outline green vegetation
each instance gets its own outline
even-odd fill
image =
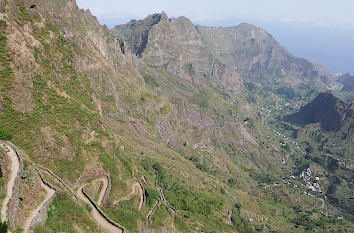
[[[7,48],[7,42],[8,40],[5,34],[6,31],[8,26],[7,25],[6,21],[2,20],[0,20],[0,63],[1,67],[0,74],[0,89],[1,91],[3,104],[5,107],[10,105],[12,102],[9,96],[9,92],[12,88],[13,76],[13,71],[11,67],[11,62],[13,59],[9,52]]]
[[[141,73],[143,77],[146,84],[154,88],[159,87],[159,85],[156,79],[152,76],[143,71],[141,71]]]
[[[33,20],[24,6],[20,6],[18,12],[16,13],[17,19],[16,17],[16,22],[21,26],[25,25],[24,24]]]
[[[190,75],[191,75],[191,76],[196,74],[196,72],[193,66],[194,65],[190,63],[184,66],[184,70]]]
[[[241,206],[240,204],[236,204],[232,211],[231,221],[232,223],[240,233],[253,233],[257,232],[255,230],[249,222],[245,219],[241,217],[240,212]]]
[[[7,233],[8,231],[8,223],[6,222],[1,222],[0,225],[0,233]]]
[[[148,188],[145,188],[146,194],[146,202],[147,206],[152,206],[155,202],[159,200],[159,192],[155,189],[150,187],[146,187]]]
[[[119,202],[118,208],[104,208],[105,213],[111,218],[115,221],[119,223],[123,226],[126,227],[129,232],[138,232],[138,222],[142,220],[143,220],[143,216],[137,209],[133,207],[133,203],[134,203],[137,197],[138,196],[135,196],[129,200],[125,201]]]
[[[347,232],[345,231],[349,229],[343,224],[343,221],[335,218],[330,218],[320,215],[316,214],[315,212],[311,212],[300,211],[295,215],[297,216],[290,220],[295,224],[295,228],[302,228],[307,232],[314,232],[323,229],[336,227],[338,232]]]
[[[127,186],[120,178],[120,174],[126,178],[131,177],[130,163],[128,159],[123,156],[120,151],[116,150],[114,154],[102,153],[100,157],[100,161],[101,160],[103,164],[103,168],[110,173],[111,176],[112,188],[114,190],[124,189],[128,187]],[[122,169],[118,169],[117,164],[122,164]],[[118,160],[121,159],[121,162]]]
[[[25,150],[35,161],[39,161],[70,180],[72,180],[82,173],[84,167],[85,159],[82,155],[82,151],[84,147],[82,136],[82,127],[92,127],[99,122],[99,117],[97,113],[90,113],[94,106],[91,97],[93,91],[87,77],[77,71],[72,63],[73,57],[73,49],[59,32],[53,24],[47,23],[40,31],[35,31],[34,35],[43,45],[45,52],[42,52],[36,48],[33,49],[37,63],[44,69],[38,73],[32,78],[33,84],[33,89],[32,93],[35,105],[33,111],[24,113],[16,110],[11,106],[11,98],[4,97],[8,100],[4,110],[0,117],[0,123],[5,129],[9,129],[13,137],[13,142],[18,146]],[[64,146],[72,148],[71,161],[65,160],[60,158],[48,161],[44,159],[40,159],[41,153],[34,156],[33,150],[43,138],[43,126],[50,127],[54,137],[57,142],[59,153]],[[8,53],[6,49],[0,49],[3,67],[8,70],[11,70],[8,57]],[[49,32],[53,32],[56,37],[52,39],[53,43],[49,46],[47,40],[49,37]],[[71,98],[69,102],[65,96],[59,94],[55,88],[62,90]],[[10,85],[1,84],[7,94]],[[6,47],[6,40],[2,40],[2,47]],[[5,75],[3,80],[10,80],[9,75]],[[56,88],[49,87],[48,82],[51,82]],[[67,138],[66,146],[64,144],[63,137]],[[75,121],[78,127],[71,127]],[[95,132],[101,132],[101,130],[96,128]],[[83,90],[80,92],[76,90]]]
[[[85,207],[88,212],[91,212],[92,210],[92,206],[90,204],[86,203],[85,202]]]
[[[176,216],[175,216],[174,220],[174,224],[176,228],[180,231],[185,232],[190,232],[190,230],[187,224],[185,223],[184,218],[178,215]]]
[[[94,201],[97,202],[99,200],[100,194],[101,193],[103,188],[103,184],[101,183],[100,182],[99,187],[96,193],[95,192]]]
[[[149,222],[149,226],[155,229],[158,229],[166,225],[166,223],[164,222],[169,215],[169,211],[167,206],[163,204],[159,206],[153,216]]]
[[[0,125],[0,140],[11,141],[13,136],[12,135],[10,132],[5,129]]]
[[[65,194],[63,193],[59,193],[55,199],[48,209],[48,219],[44,226],[38,226],[35,230],[36,233],[62,232],[76,232],[73,223],[80,227],[83,231],[88,232],[94,232],[98,230],[97,226],[89,216],[89,215],[85,208],[80,206],[74,201]]]
[[[178,210],[182,210],[188,212],[192,214],[208,216],[212,215],[213,212],[222,208],[224,203],[220,196],[218,197],[213,194],[204,191],[203,194],[199,191],[192,187],[188,187],[184,186],[182,180],[169,176],[165,176],[164,179],[160,179],[164,192],[166,198],[173,207]]]
[[[156,59],[148,56],[148,33],[153,25],[159,21],[159,15],[150,16],[145,22],[135,21],[126,27],[127,33],[119,34],[119,43],[105,27],[98,28],[96,20],[88,14],[59,0],[53,0],[40,5],[42,16],[21,6],[7,17],[19,34],[19,42],[24,42],[25,49],[9,53],[7,35],[14,34],[9,31],[5,20],[0,20],[0,140],[11,140],[24,152],[28,161],[40,164],[51,169],[71,186],[88,170],[95,169],[109,173],[112,180],[111,201],[117,200],[129,189],[127,185],[143,175],[147,180],[145,209],[137,211],[138,196],[103,209],[107,215],[127,228],[129,232],[140,232],[141,226],[158,229],[168,225],[182,232],[256,232],[293,231],[295,226],[300,231],[345,230],[350,223],[336,219],[337,215],[344,212],[351,216],[353,203],[350,199],[352,171],[346,167],[343,161],[351,163],[352,147],[346,145],[341,138],[349,135],[324,134],[321,130],[312,125],[305,129],[300,125],[284,122],[285,114],[300,107],[298,100],[311,97],[313,90],[308,87],[292,87],[281,83],[285,76],[275,85],[266,82],[279,78],[271,70],[267,77],[243,77],[246,90],[242,90],[242,83],[230,83],[234,73],[225,66],[214,67],[210,73],[223,73],[224,78],[198,72],[204,64],[187,63],[194,60],[191,48],[190,59],[183,59],[183,50],[178,61],[171,57],[164,65],[156,66],[143,63]],[[95,232],[99,231],[90,214],[92,207],[83,203],[79,205],[70,197],[60,192],[48,209],[49,218],[44,226],[37,227],[36,232],[78,232]],[[321,179],[319,182],[324,194],[312,192],[316,198],[302,194],[304,190],[300,179],[289,179],[290,175],[298,176],[301,171],[318,166]],[[334,211],[335,218],[326,218],[317,211],[315,215],[303,206],[318,205],[318,197],[327,196],[326,211]],[[137,62],[138,68],[119,52],[118,43],[124,45],[122,38],[129,44],[121,50],[132,49],[139,57],[144,51],[144,58]],[[159,199],[159,185],[168,203],[178,211],[172,212],[163,201],[151,219],[147,221],[144,216]],[[35,187],[30,165],[26,164],[21,179]],[[173,33],[174,28],[168,28],[169,20],[158,25],[155,32]],[[63,10],[70,11],[59,15],[61,19],[57,26],[45,20]],[[282,137],[275,135],[263,125],[263,121],[286,136]],[[0,201],[4,196],[4,180],[0,172]],[[246,48],[242,53],[246,56],[256,55],[258,51]],[[242,129],[242,125],[247,126],[246,131],[258,142],[253,144]],[[298,136],[299,149],[290,141],[291,136]],[[27,201],[22,189],[19,199],[22,206]],[[210,59],[218,66],[218,59],[211,55],[200,61]],[[253,224],[247,220],[251,215],[257,219]],[[47,173],[48,180],[62,189]],[[103,186],[93,197],[97,201]],[[231,211],[231,224],[227,224],[229,211]],[[180,72],[194,79],[179,77]],[[209,56],[207,51],[201,51],[204,56]],[[21,109],[23,102],[28,109]],[[238,203],[232,208],[236,199]],[[306,148],[306,156],[302,151]]]

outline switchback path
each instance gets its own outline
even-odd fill
[[[132,187],[132,191],[126,196],[114,202],[113,205],[117,205],[119,202],[123,201],[130,200],[132,196],[138,193],[139,195],[140,200],[138,208],[140,211],[143,206],[144,202],[144,196],[143,191],[138,181],[131,186]]]
[[[101,178],[102,179],[97,179],[94,181],[102,182],[103,186],[101,190],[101,192],[99,196],[99,198],[97,202],[97,203],[100,207],[102,205],[102,201],[104,197],[105,193],[106,188],[107,190],[108,183],[107,179]]]
[[[91,211],[91,215],[97,223],[104,231],[104,232],[111,233],[123,233],[126,231],[125,228],[120,225],[109,218],[98,206],[86,193],[85,190],[88,184],[85,184],[80,186],[77,192],[77,197],[81,200],[85,202],[86,204],[90,205],[92,209]],[[104,196],[106,189],[102,189],[100,195]]]

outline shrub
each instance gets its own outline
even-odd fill
[[[145,189],[146,193],[146,201],[147,205],[151,206],[151,205],[155,204],[153,203],[159,199],[159,193],[156,189],[148,187]]]
[[[27,179],[30,175],[30,174],[29,170],[24,170],[22,173],[21,178],[23,179]]]
[[[11,141],[13,136],[12,135],[10,132],[5,129],[0,125],[0,140]]]
[[[8,229],[8,225],[7,222],[1,222],[0,225],[0,233],[6,233]]]
[[[85,206],[86,210],[89,212],[93,211],[92,210],[92,206],[90,204],[86,203]]]
[[[22,26],[23,25],[27,22],[30,21],[32,21],[32,18],[31,17],[24,6],[20,6],[19,9],[19,10],[16,14],[17,17],[16,22],[20,25]]]

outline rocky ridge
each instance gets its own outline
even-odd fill
[[[153,227],[155,232],[218,231],[229,232],[247,230],[251,232],[262,229],[291,231],[298,227],[327,228],[327,219],[313,220],[318,225],[305,225],[288,216],[299,216],[298,210],[307,215],[303,208],[317,209],[317,196],[302,195],[302,190],[291,186],[273,185],[275,189],[265,190],[259,183],[274,184],[293,169],[295,162],[304,155],[293,146],[284,143],[263,124],[261,116],[245,98],[246,92],[243,85],[244,71],[236,70],[220,58],[208,43],[201,29],[184,17],[169,20],[166,14],[156,14],[143,21],[133,21],[127,26],[119,26],[115,35],[105,26],[101,26],[89,10],[80,10],[73,0],[33,1],[14,0],[3,4],[1,19],[2,52],[1,65],[13,71],[3,74],[8,83],[1,82],[1,87],[0,124],[13,135],[13,140],[24,152],[28,172],[37,163],[54,177],[55,183],[65,184],[48,208],[48,219],[44,225],[36,227],[38,232],[49,232],[53,230],[63,232],[102,232],[89,213],[89,208],[73,197],[73,190],[83,182],[79,177],[92,178],[85,171],[100,171],[110,176],[110,192],[102,212],[131,232],[144,231]],[[118,200],[129,191],[127,184],[134,182],[141,176],[145,177],[146,206],[137,210],[134,197],[116,206],[111,205],[111,200]],[[23,194],[28,190],[24,200],[36,191],[31,184],[31,179],[22,179],[20,189]],[[144,219],[151,209],[157,210],[149,220]],[[159,202],[159,187],[163,188],[163,202]],[[256,221],[251,224],[246,220],[250,217]],[[23,209],[30,208],[23,200]],[[276,203],[277,210],[268,207]],[[330,225],[337,228],[341,223]]]

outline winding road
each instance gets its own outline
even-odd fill
[[[109,233],[122,233],[124,232],[124,228],[120,227],[106,216],[105,215],[102,210],[100,210],[98,206],[91,200],[88,197],[84,192],[85,187],[89,184],[85,184],[81,186],[80,186],[77,192],[77,197],[81,200],[85,202],[86,204],[90,205],[92,209],[90,213],[93,218],[102,229],[104,232]],[[101,201],[102,201],[104,194],[106,190],[105,188],[102,188],[100,195],[100,197]],[[106,183],[107,185],[107,180],[103,183],[105,184]]]
[[[102,205],[102,201],[104,197],[106,189],[107,189],[108,183],[107,179],[101,178],[102,179],[97,179],[94,181],[98,182],[102,182],[103,186],[101,190],[101,192],[99,196],[99,198],[97,202],[97,203],[100,207]]]
[[[40,179],[41,181],[41,186],[46,192],[45,198],[38,207],[31,212],[25,223],[24,228],[23,228],[25,233],[28,232],[28,231],[30,227],[32,222],[37,215],[38,215],[42,208],[53,195],[55,195],[56,190],[53,189],[49,187],[45,184],[44,184],[42,179]]]
[[[13,148],[9,146],[5,143],[1,141],[0,146],[5,147],[9,150],[7,153],[8,156],[10,161],[10,170],[9,168],[10,174],[10,178],[7,184],[6,189],[6,196],[2,203],[1,216],[1,220],[4,221],[8,221],[8,204],[12,197],[14,185],[15,185],[15,180],[18,174],[18,173],[20,166],[19,160],[16,153]]]
[[[92,209],[90,214],[105,233],[125,233],[125,228],[112,220],[100,209],[98,205],[102,205],[103,200],[107,190],[108,182],[107,178],[99,178],[93,181],[98,182],[102,182],[103,184],[97,203],[88,196],[84,189],[89,184],[82,184],[76,193],[62,180],[51,171],[48,169],[39,165],[33,164],[45,171],[70,191],[77,200],[81,200],[91,206]],[[6,148],[7,148],[6,154],[9,159],[9,176],[10,176],[6,185],[6,196],[2,203],[1,214],[1,221],[9,221],[9,203],[13,198],[15,187],[20,170],[22,170],[22,158],[18,156],[15,148],[13,148],[11,143],[0,141],[0,146]],[[56,193],[57,188],[45,180],[39,170],[36,169],[41,178],[41,186],[46,192],[45,198],[35,209],[30,212],[29,216],[26,220],[23,227],[24,232],[29,232],[37,217],[43,210],[46,211],[46,207]],[[142,188],[138,181],[132,185],[132,192],[122,199],[128,199],[136,193],[139,193],[140,198],[139,209],[140,210],[144,203],[144,196]]]
[[[140,200],[138,208],[140,211],[141,209],[142,208],[144,199],[143,194],[143,190],[141,188],[140,184],[137,182],[132,185],[132,191],[126,196],[114,202],[113,205],[117,205],[119,202],[124,201],[131,199],[132,196],[138,193],[139,195]]]

